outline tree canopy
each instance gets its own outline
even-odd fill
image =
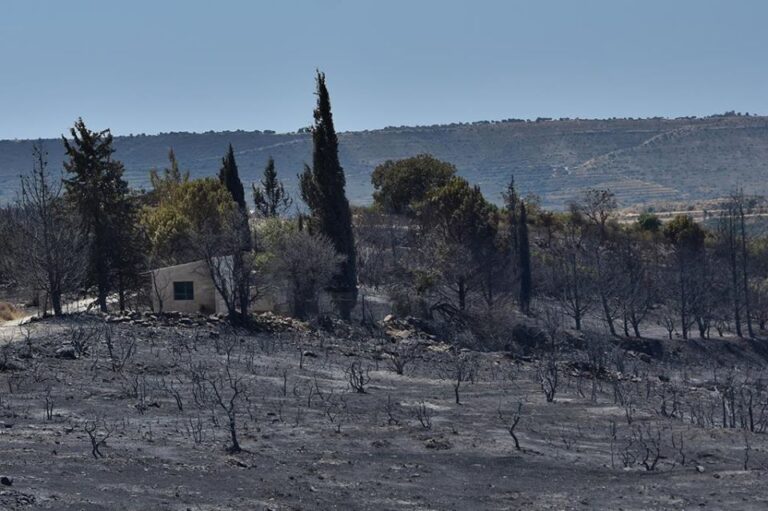
[[[439,160],[428,154],[423,154],[400,160],[388,160],[374,169],[371,178],[374,189],[373,196],[374,204],[385,212],[395,214],[411,214],[416,204],[425,199],[430,192],[447,184],[456,173],[456,169],[454,165]]]

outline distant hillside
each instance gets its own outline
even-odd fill
[[[613,189],[626,206],[658,201],[706,199],[720,196],[739,186],[750,192],[768,195],[768,117],[727,116],[696,119],[590,120],[561,120],[534,122],[507,121],[423,127],[402,127],[371,131],[344,133],[340,135],[340,154],[347,176],[349,197],[356,204],[370,203],[371,188],[369,177],[374,167],[385,160],[427,153],[454,163],[462,175],[481,186],[487,197],[497,202],[510,174],[514,174],[521,192],[540,194],[546,206],[559,208],[586,187],[601,187]],[[311,158],[311,142],[308,134],[282,134],[238,131],[234,132],[184,133],[115,137],[116,157],[125,163],[129,182],[136,187],[147,187],[149,169],[166,165],[168,148],[173,147],[180,162],[195,177],[215,174],[228,143],[233,144],[243,181],[247,184],[259,178],[268,157],[273,155],[279,173],[294,192],[297,174]],[[30,167],[31,141],[0,141],[0,196],[5,200],[14,198],[19,174]],[[46,140],[51,167],[60,167],[64,151],[59,140]]]

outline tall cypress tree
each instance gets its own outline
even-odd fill
[[[519,197],[516,190],[514,176],[511,176],[507,189],[503,193],[503,197],[507,214],[511,251],[513,258],[517,258],[519,248],[518,243],[518,222],[519,224],[518,213]],[[512,261],[516,263],[519,261]]]
[[[345,194],[345,175],[338,158],[338,141],[333,122],[329,95],[324,74],[318,71],[316,76],[317,88],[317,105],[314,111],[314,125],[312,129],[313,149],[313,164],[311,168],[305,165],[305,171],[300,177],[301,196],[310,209],[318,231],[329,238],[337,251],[344,257],[340,271],[334,279],[331,288],[336,306],[342,318],[348,320],[357,300],[356,256],[350,206]]]
[[[248,210],[246,205],[244,188],[239,177],[238,167],[236,162],[232,145],[229,145],[227,153],[222,160],[222,166],[219,172],[219,178],[221,182],[229,191],[234,201],[238,205],[240,212],[240,224],[236,228],[241,231],[243,242],[243,251],[249,251],[252,247],[252,242],[250,230],[248,223]]]
[[[246,211],[245,195],[244,188],[240,179],[232,145],[230,143],[228,149],[226,156],[222,160],[222,166],[219,172],[219,179],[226,187],[230,192],[234,200],[242,210]]]
[[[241,250],[234,250],[232,271],[235,281],[233,285],[236,286],[236,297],[240,311],[240,318],[234,318],[243,325],[248,323],[248,311],[250,304],[250,271],[247,256],[244,252],[249,252],[253,247],[253,242],[250,230],[248,209],[246,205],[244,188],[240,179],[232,145],[230,143],[227,153],[222,160],[222,166],[219,173],[220,182],[227,188],[238,207],[239,213],[232,228],[236,231],[241,242]]]
[[[532,293],[532,277],[529,238],[528,232],[526,208],[524,201],[520,201],[520,209],[517,227],[517,239],[519,271],[520,276],[519,299],[520,310],[527,315],[530,310],[530,304]]]
[[[128,186],[123,177],[123,164],[111,158],[114,151],[112,146],[113,138],[110,131],[93,132],[88,129],[82,119],[78,119],[70,130],[71,141],[62,135],[63,142],[68,160],[64,164],[65,169],[72,177],[65,180],[67,195],[79,212],[83,223],[82,227],[90,246],[89,274],[91,282],[97,286],[99,306],[102,312],[107,312],[107,297],[110,291],[112,269],[117,256],[116,252],[121,244],[116,242],[119,231],[118,221],[128,194]]]
[[[264,171],[260,186],[252,185],[254,203],[257,213],[266,218],[271,218],[276,217],[287,210],[292,204],[292,200],[286,191],[282,182],[278,179],[274,159],[270,157]]]

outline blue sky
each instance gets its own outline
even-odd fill
[[[0,138],[57,137],[80,115],[93,129],[110,127],[116,134],[237,129],[291,131],[311,123],[315,67],[326,71],[339,130],[373,129],[393,125],[427,124],[502,118],[702,115],[730,110],[768,114],[768,2],[760,0],[541,0],[519,1],[386,0],[277,0],[267,1],[137,0],[111,1],[5,0],[0,7]]]

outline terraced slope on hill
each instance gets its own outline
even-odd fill
[[[461,174],[480,186],[491,200],[497,201],[511,173],[524,193],[536,193],[548,207],[561,207],[587,187],[601,187],[613,189],[625,206],[664,200],[692,200],[719,197],[740,186],[751,192],[768,195],[768,118],[733,116],[692,119],[660,119],[570,120],[531,122],[486,122],[423,127],[404,127],[370,131],[344,133],[340,135],[341,159],[347,173],[348,193],[353,203],[370,202],[370,173],[376,165],[386,160],[427,153],[455,163]],[[149,169],[165,165],[168,148],[173,148],[182,164],[195,177],[215,174],[228,143],[233,143],[243,179],[247,182],[257,180],[270,154],[275,158],[278,171],[295,192],[296,176],[311,157],[310,135],[236,131],[238,132],[179,133],[116,137],[116,156],[125,163],[129,180],[134,187],[147,186]],[[14,196],[19,176],[31,163],[31,141],[0,141],[0,192],[6,201]],[[64,157],[59,140],[45,140],[51,164],[57,168]]]

